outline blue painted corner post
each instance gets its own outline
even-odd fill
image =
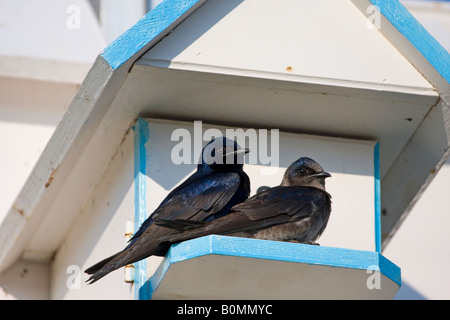
[[[380,173],[380,146],[377,142],[374,148],[374,171],[375,193],[374,197],[375,199],[374,207],[375,215],[375,248],[376,252],[381,253],[381,248],[382,244],[381,237],[381,196]]]
[[[147,197],[146,178],[147,158],[145,145],[149,138],[149,132],[148,123],[140,117],[133,129],[135,134],[134,139],[134,198],[135,202],[134,225],[135,233],[147,217]],[[148,290],[141,290],[142,285],[147,281],[147,270],[146,258],[135,263],[134,264],[135,271],[134,274],[134,293],[135,299],[143,300],[147,300],[148,298],[147,294]]]

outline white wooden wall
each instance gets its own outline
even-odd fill
[[[125,231],[126,221],[132,221],[134,217],[134,193],[133,189],[134,169],[134,136],[132,131],[124,139],[105,171],[103,176],[83,208],[77,217],[62,243],[51,266],[52,272],[50,295],[51,299],[134,299],[132,285],[125,283],[123,269],[117,270],[93,285],[88,286],[84,283],[88,277],[83,270],[104,258],[121,250],[126,246]],[[80,279],[73,279],[80,287],[68,288],[67,283],[76,272],[66,272],[69,266],[79,267],[80,272]]]

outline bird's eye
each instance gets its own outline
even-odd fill
[[[299,175],[303,176],[306,175],[307,171],[306,169],[302,168],[298,169],[296,171]]]

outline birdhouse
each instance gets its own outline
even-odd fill
[[[450,56],[397,1],[359,0],[350,1],[248,0],[165,0],[104,50],[98,57],[0,229],[0,270],[12,270],[25,261],[51,267],[51,284],[44,288],[51,298],[198,299],[341,299],[352,298],[391,299],[401,286],[400,268],[382,254],[382,249],[406,217],[410,208],[445,160],[449,146],[448,110],[450,99]],[[126,246],[126,240],[157,207],[167,194],[195,170],[203,146],[215,136],[228,136],[251,150],[245,159],[244,170],[251,179],[251,195],[279,184],[287,167],[303,155],[316,160],[332,177],[326,180],[326,188],[332,197],[332,211],[328,225],[318,242],[321,246],[218,235],[211,235],[174,244],[164,257],[151,257],[114,272],[92,285],[86,285],[83,270]]]

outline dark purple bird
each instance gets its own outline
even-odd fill
[[[249,150],[240,148],[236,142],[223,137],[211,140],[203,149],[200,162],[197,167],[197,171],[193,174],[179,186],[169,193],[156,210],[143,223],[139,229],[133,236],[125,249],[107,258],[88,268],[85,272],[91,275],[87,282],[93,283],[111,272],[126,265],[153,255],[164,256],[171,244],[161,245],[160,238],[169,236],[180,231],[159,226],[154,223],[155,219],[169,220],[178,219],[189,222],[205,222],[219,218],[229,213],[230,209],[248,198],[250,191],[250,181],[243,169],[243,157]]]
[[[261,239],[296,242],[310,244],[317,244],[316,241],[324,231],[328,222],[331,210],[331,196],[325,190],[325,179],[332,176],[315,161],[309,158],[304,157],[299,159],[289,166],[284,175],[281,185],[266,190],[233,207],[230,214],[210,222],[196,222],[164,219],[155,221],[160,225],[176,229],[183,232],[170,235],[160,239],[163,246],[198,237],[213,234],[227,235]]]

